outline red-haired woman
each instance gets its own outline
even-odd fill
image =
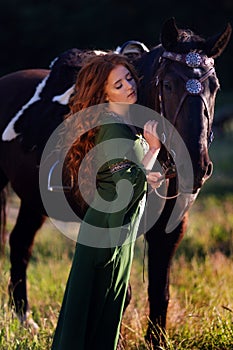
[[[137,77],[133,68],[123,56],[111,53],[91,58],[83,67],[78,75],[75,88],[75,92],[71,100],[71,110],[69,118],[77,114],[77,126],[85,131],[79,136],[68,151],[66,161],[66,168],[73,178],[78,179],[77,200],[87,202],[88,206],[84,219],[81,225],[72,266],[66,289],[52,346],[52,350],[91,350],[95,349],[108,350],[115,350],[118,342],[120,327],[132,261],[135,241],[137,237],[138,226],[144,209],[148,181],[154,188],[160,185],[156,182],[161,174],[152,172],[146,177],[146,172],[150,171],[157,157],[161,145],[156,133],[157,122],[151,121],[146,123],[144,129],[144,137],[147,150],[142,145],[142,137],[138,137],[136,129],[130,119],[130,106],[137,101]],[[93,194],[93,183],[97,186]],[[82,167],[82,175],[78,174]],[[90,158],[84,158],[88,153]],[[91,107],[98,106],[96,110]]]

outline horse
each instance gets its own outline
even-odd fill
[[[178,29],[173,18],[165,23],[161,35],[161,43],[136,63],[139,72],[143,73],[143,78],[139,92],[141,105],[145,105],[158,112],[178,130],[190,154],[193,170],[193,185],[191,191],[193,196],[187,206],[181,209],[181,219],[176,227],[167,233],[167,223],[177,201],[177,181],[181,181],[174,176],[169,182],[166,202],[163,211],[155,224],[146,234],[146,239],[148,243],[148,277],[149,321],[146,338],[151,345],[155,347],[162,341],[166,328],[166,321],[169,298],[169,281],[171,261],[186,231],[188,220],[188,211],[206,180],[211,176],[213,165],[209,157],[208,150],[213,138],[212,128],[216,95],[220,85],[214,67],[214,59],[220,56],[229,41],[231,34],[231,26],[228,24],[225,30],[217,35],[204,39],[189,30]],[[179,149],[169,153],[163,148],[160,155],[160,160],[166,170],[172,169],[173,157],[178,155]],[[185,171],[181,160],[175,163],[181,168],[175,170],[182,176]],[[196,53],[200,54],[199,63],[189,62],[189,56],[195,57]],[[195,83],[191,89],[189,84]]]
[[[230,38],[231,32],[230,24],[220,33],[207,39],[202,38],[188,29],[179,29],[173,17],[165,22],[161,31],[161,43],[147,52],[133,62],[141,78],[139,88],[139,104],[158,112],[163,120],[161,131],[162,146],[159,156],[159,161],[166,177],[167,193],[164,197],[164,207],[157,221],[145,234],[148,245],[148,279],[149,319],[146,338],[153,348],[163,342],[162,334],[166,331],[166,321],[169,298],[169,280],[171,261],[187,227],[188,211],[205,182],[211,175],[213,166],[208,153],[208,148],[212,140],[212,128],[215,100],[219,85],[214,66],[214,59],[221,55]],[[74,82],[83,57],[79,49],[74,49],[56,59],[49,70],[38,69],[15,72],[0,78],[0,130],[2,137],[0,143],[0,185],[3,223],[5,222],[4,209],[4,189],[9,182],[21,201],[16,223],[10,235],[10,257],[11,265],[9,289],[16,312],[22,321],[27,320],[29,309],[26,281],[26,270],[32,253],[34,238],[38,230],[43,224],[47,216],[41,197],[39,186],[39,177],[40,157],[47,140],[64,119],[64,115],[69,111],[68,104]],[[179,154],[184,146],[188,151],[192,166],[192,185],[187,187],[182,181],[183,176],[190,177],[185,172],[184,162]],[[185,143],[172,150],[169,141],[172,136],[166,126],[166,119],[177,131]],[[175,209],[179,219],[169,225],[171,216]],[[150,196],[152,203],[158,199],[159,193],[154,191]],[[149,200],[148,213],[153,216],[153,206]],[[54,214],[59,220],[68,219],[62,217],[62,211]],[[73,202],[80,213],[80,206],[73,197]]]

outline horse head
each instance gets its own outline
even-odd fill
[[[213,168],[208,152],[208,148],[212,140],[212,126],[214,114],[215,98],[220,85],[214,67],[214,59],[222,53],[226,46],[230,38],[231,32],[231,27],[229,23],[224,31],[215,36],[205,39],[195,34],[190,30],[178,29],[173,18],[167,21],[162,28],[161,37],[161,45],[153,49],[148,55],[154,59],[159,56],[154,67],[154,72],[147,73],[147,76],[153,77],[150,87],[149,97],[143,102],[149,104],[149,107],[155,110],[176,129],[184,143],[180,143],[173,145],[172,154],[170,152],[170,158],[175,157],[176,170],[179,176],[179,181],[183,182],[183,191],[186,192],[196,193],[210,176]],[[192,182],[191,187],[187,188],[186,181],[190,174],[185,174],[186,168],[183,149],[185,145],[191,160],[192,168]],[[174,133],[171,128],[162,125],[162,131],[163,137],[171,144]],[[143,89],[147,89],[145,81]]]

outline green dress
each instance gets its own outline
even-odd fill
[[[108,350],[115,350],[118,342],[120,327],[133,256],[134,244],[137,237],[138,226],[144,209],[147,187],[145,172],[141,163],[145,152],[142,141],[131,128],[113,114],[107,112],[104,117],[107,124],[101,125],[96,138],[97,153],[96,162],[102,165],[97,174],[97,185],[98,193],[95,197],[93,203],[89,208],[81,225],[73,261],[52,345],[52,350],[91,350],[95,349]],[[128,199],[127,188],[130,180],[132,192]],[[124,199],[122,203],[116,200],[123,195]],[[102,200],[100,211],[98,205],[101,196]],[[123,203],[127,199],[127,204]],[[121,186],[117,185],[121,182]]]

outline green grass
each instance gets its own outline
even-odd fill
[[[7,255],[5,259],[1,260],[1,270],[2,272],[0,282],[1,309],[0,314],[0,350],[10,350],[49,349],[52,337],[53,331],[56,325],[59,310],[69,270],[74,249],[74,242],[67,239],[62,235],[48,222],[37,235],[33,255],[28,270],[28,290],[32,316],[34,320],[40,327],[40,332],[35,334],[33,328],[21,326],[8,306],[8,302],[7,285],[9,277],[9,251],[7,248]]]
[[[206,183],[201,192],[201,196],[212,193],[214,196],[223,197],[229,193],[233,193],[233,146],[232,148],[233,140],[233,132],[226,132],[224,136],[216,136],[216,138],[211,146],[210,151],[210,156],[214,164],[214,168],[212,176]]]
[[[172,265],[170,292],[171,296],[169,305],[166,340],[167,340],[166,350],[198,350],[228,350],[233,349],[233,294],[232,281],[233,261],[232,257],[233,245],[233,152],[232,144],[233,137],[229,132],[225,137],[215,141],[211,148],[211,156],[215,165],[214,173],[201,192],[190,213],[188,230],[178,249]],[[39,333],[34,333],[33,328],[21,326],[8,306],[7,284],[9,277],[9,247],[7,247],[6,257],[0,260],[1,273],[0,278],[0,350],[49,350],[51,343],[74,250],[75,244],[56,230],[49,221],[37,235],[33,255],[28,270],[28,291],[32,315],[40,328]],[[147,285],[147,277],[145,272],[145,283],[143,279],[143,258],[144,246],[142,236],[137,242],[131,277],[133,296],[132,301],[125,314],[123,320],[122,333],[126,344],[125,349],[130,350],[137,349],[144,350],[149,349],[144,340],[148,318]],[[17,206],[17,201],[12,199],[11,206]],[[12,228],[13,222],[9,221],[8,230]]]

